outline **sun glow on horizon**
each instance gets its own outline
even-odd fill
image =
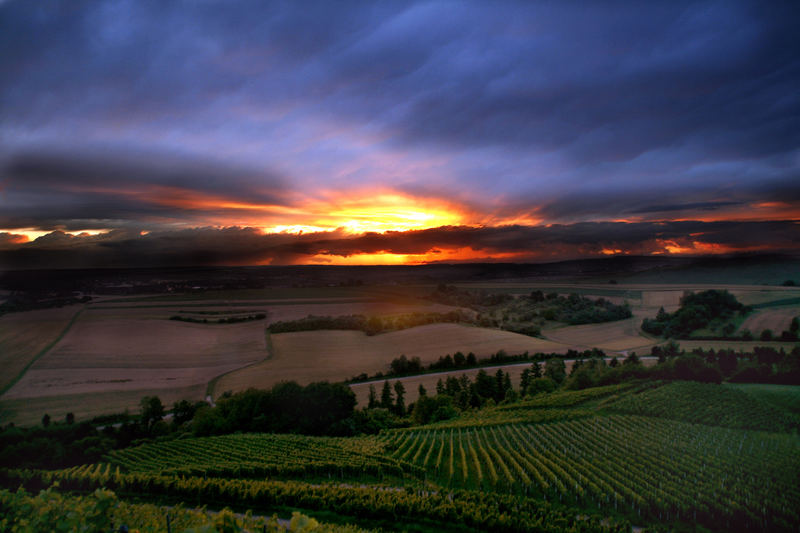
[[[417,230],[465,223],[462,209],[439,200],[421,199],[390,192],[380,192],[374,195],[367,192],[356,198],[335,199],[329,204],[323,203],[309,206],[309,211],[317,215],[312,225],[344,230],[352,235],[370,232],[383,233],[390,231],[402,231]]]
[[[40,230],[33,228],[20,228],[16,229],[0,229],[0,233],[6,233],[23,237],[26,239],[18,241],[21,244],[32,242],[41,237],[48,235],[57,231],[61,231],[65,234],[77,237],[82,237],[102,235],[110,232],[110,229],[86,229],[74,231],[54,230]]]

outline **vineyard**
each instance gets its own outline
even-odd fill
[[[37,490],[57,482],[62,490],[87,492],[106,487],[122,497],[147,495],[152,498],[162,497],[185,502],[265,509],[289,506],[295,508],[331,512],[341,516],[358,517],[359,521],[378,520],[392,528],[418,521],[429,525],[434,522],[438,531],[464,531],[463,526],[483,531],[620,533],[630,531],[630,523],[542,501],[510,495],[472,491],[445,491],[399,490],[367,486],[309,484],[292,481],[257,481],[253,480],[166,476],[142,473],[125,474],[113,471],[106,465],[92,469],[59,471],[0,470],[0,484],[7,486],[22,486],[29,490]]]
[[[584,418],[594,416],[597,412],[593,409],[603,403],[615,400],[623,393],[632,389],[630,384],[621,384],[574,391],[563,391],[540,395],[522,401],[466,412],[456,419],[447,420],[407,429],[400,431],[415,431],[421,429],[433,429],[466,428],[503,425],[515,423],[543,423]]]
[[[800,416],[775,406],[755,396],[733,387],[692,382],[678,382],[646,390],[639,394],[628,394],[607,406],[617,412],[660,417],[689,422],[736,428],[771,431],[797,431],[800,427]]]
[[[385,456],[382,444],[372,439],[345,439],[267,434],[244,434],[177,440],[144,445],[110,453],[105,459],[109,465],[128,472],[148,472],[169,475],[260,479],[270,477],[329,478],[360,477],[368,476],[382,480],[385,476],[402,476],[406,473],[417,474],[422,471],[419,467]]]
[[[0,489],[0,508],[2,515],[0,522],[0,531],[38,532],[43,531],[80,531],[90,533],[117,531],[117,526],[124,526],[141,533],[157,533],[167,530],[178,532],[215,531],[229,533],[260,531],[273,533],[306,531],[313,526],[316,533],[357,533],[365,530],[351,526],[320,524],[315,520],[296,512],[290,521],[279,522],[276,518],[253,517],[250,513],[238,517],[229,510],[211,512],[204,509],[188,509],[180,505],[168,507],[142,503],[131,503],[119,500],[111,490],[98,489],[86,496],[66,496],[52,489],[48,489],[33,495],[21,490],[14,492]]]
[[[386,444],[394,449],[393,457],[422,466],[445,486],[510,492],[573,505],[585,505],[610,512],[627,510],[633,516],[659,521],[680,519],[703,523],[711,527],[742,525],[756,529],[788,529],[799,520],[800,492],[796,483],[800,470],[796,459],[800,454],[800,442],[795,436],[750,432],[634,416],[617,415],[538,425],[523,424],[500,427],[393,432],[385,437]]]
[[[106,498],[100,488],[114,491],[121,498],[142,498],[156,502],[255,510],[267,514],[277,511],[323,512],[342,521],[357,518],[361,526],[394,529],[399,522],[446,531],[629,531],[629,521],[638,525],[692,523],[717,531],[795,531],[800,520],[800,445],[793,389],[756,389],[758,395],[740,387],[680,382],[638,382],[572,391],[560,391],[466,412],[457,418],[427,425],[392,429],[375,436],[340,438],[255,433],[165,440],[112,451],[99,462],[56,471],[28,470],[0,470],[0,486],[38,491],[58,482],[60,490],[83,494],[86,501],[48,491],[42,498],[50,503],[34,503],[34,496],[0,492],[0,517],[23,505],[86,507],[91,498]],[[140,531],[150,531],[147,516],[163,517],[163,508],[115,501],[112,516],[143,524]],[[205,524],[219,517],[179,508],[174,515],[179,524]]]

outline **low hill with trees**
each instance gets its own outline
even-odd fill
[[[726,290],[708,290],[697,293],[687,292],[681,300],[679,309],[672,313],[667,313],[662,307],[655,318],[644,320],[641,327],[646,333],[671,338],[686,339],[692,337],[696,337],[695,333],[701,330],[705,330],[710,334],[705,337],[730,337],[736,329],[735,318],[742,318],[749,313],[752,309],[738,302],[734,296]]]

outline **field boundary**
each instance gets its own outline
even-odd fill
[[[243,366],[218,375],[210,380],[207,385],[205,395],[213,400],[214,398],[214,390],[219,380],[229,374],[259,364],[272,358],[274,354],[274,350],[270,331],[268,327],[265,330],[265,350],[267,354],[265,358],[253,362]]]
[[[0,390],[0,396],[4,395],[9,390],[18,382],[36,361],[37,361],[54,347],[66,334],[71,328],[79,316],[87,307],[83,307],[75,313],[61,332],[52,342],[48,344],[34,356],[18,374],[14,379],[10,381],[7,385]]]

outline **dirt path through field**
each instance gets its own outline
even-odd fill
[[[0,379],[0,396],[9,391],[35,363],[53,348],[68,332],[84,309],[82,305],[77,311],[74,306],[64,308],[8,314],[0,319],[0,364],[4,370]]]

